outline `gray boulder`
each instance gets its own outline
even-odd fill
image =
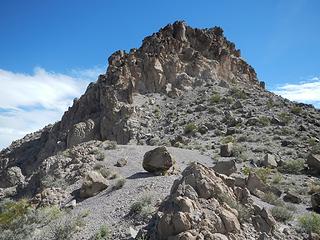
[[[271,154],[266,154],[264,157],[264,159],[262,163],[262,166],[274,168],[276,168],[278,165],[276,161],[275,156]]]
[[[82,198],[86,198],[91,197],[97,194],[108,187],[108,181],[103,177],[101,173],[95,171],[91,171],[86,175],[83,183],[80,190],[80,197]]]
[[[320,208],[320,192],[316,193],[315,193],[311,195],[311,204],[313,209],[315,210],[319,210]]]
[[[226,143],[228,144],[224,144],[220,146],[220,156],[223,157],[228,157],[232,156],[233,152],[233,143]]]
[[[228,176],[237,171],[236,164],[234,160],[230,160],[226,161],[221,161],[217,162],[215,166],[213,168],[215,171],[221,174],[227,175]]]
[[[174,160],[170,153],[167,151],[166,147],[159,147],[145,153],[143,161],[143,168],[147,171],[153,173],[162,173],[167,171],[173,166],[174,162]]]
[[[311,171],[317,173],[319,173],[320,171],[320,155],[316,155],[310,154],[307,159],[306,163]]]

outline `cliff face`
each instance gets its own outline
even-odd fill
[[[134,112],[133,101],[133,94],[163,93],[170,97],[176,97],[182,95],[184,91],[193,89],[194,87],[222,80],[226,81],[247,83],[260,88],[254,69],[240,57],[240,51],[236,49],[234,44],[228,41],[223,35],[223,30],[218,27],[207,29],[195,29],[188,26],[183,22],[177,22],[166,26],[158,32],[144,39],[142,45],[139,49],[133,49],[128,53],[117,51],[108,58],[109,65],[106,73],[99,76],[97,82],[90,84],[85,92],[64,114],[60,121],[39,131],[13,143],[10,147],[1,151],[0,156],[0,173],[4,174],[5,170],[15,165],[22,169],[22,174],[28,176],[39,166],[44,159],[60,151],[85,141],[94,140],[113,140],[120,144],[126,144],[131,140],[135,140],[136,134],[132,129],[130,118]],[[2,185],[10,186],[9,182]]]

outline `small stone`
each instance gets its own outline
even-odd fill
[[[233,153],[233,143],[229,143],[221,145],[220,150],[220,156],[223,157],[231,157]]]
[[[289,202],[293,203],[298,204],[302,202],[301,198],[293,194],[293,193],[288,192],[284,195],[283,199],[285,202]]]
[[[128,162],[125,158],[120,158],[122,159],[119,159],[115,165],[117,167],[121,167],[126,166]]]

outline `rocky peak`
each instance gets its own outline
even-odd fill
[[[97,82],[89,84],[87,90],[80,98],[75,100],[72,106],[64,114],[61,121],[36,133],[5,150],[0,153],[2,170],[18,165],[26,175],[31,174],[44,159],[77,144],[91,140],[113,140],[120,144],[127,144],[131,139],[135,139],[136,135],[129,121],[134,112],[133,99],[133,94],[161,93],[171,97],[181,96],[186,91],[191,90],[195,87],[220,81],[247,84],[255,88],[260,88],[255,71],[240,56],[240,51],[236,49],[234,44],[228,41],[223,35],[223,30],[218,27],[207,29],[190,28],[183,21],[178,21],[163,28],[158,32],[144,39],[142,45],[139,49],[133,49],[128,53],[117,51],[108,58],[109,65],[106,73],[99,76]]]

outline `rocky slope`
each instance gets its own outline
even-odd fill
[[[318,177],[320,170],[320,112],[312,106],[291,102],[265,90],[263,82],[259,82],[254,69],[243,60],[235,46],[224,37],[222,28],[194,29],[182,22],[175,22],[143,40],[142,46],[127,53],[119,50],[110,56],[108,69],[96,82],[89,85],[86,91],[65,113],[60,121],[13,143],[0,152],[0,199],[28,197],[33,206],[41,207],[55,205],[72,207],[70,216],[76,216],[87,209],[91,213],[85,217],[87,224],[74,235],[73,239],[90,239],[102,224],[107,224],[112,232],[112,239],[129,239],[129,228],[133,237],[140,228],[137,238],[144,239],[147,235],[153,239],[269,239],[302,239],[305,235],[299,227],[299,215],[307,213],[307,208],[313,208],[316,212],[320,206],[320,185]],[[144,154],[155,147],[137,145],[168,146],[176,162],[171,169],[160,171],[164,176],[144,173],[142,169],[151,170],[142,164]],[[139,215],[129,206],[143,198],[147,190],[152,200],[140,200]],[[54,239],[52,235],[44,236],[32,234],[31,239]],[[191,196],[185,191],[185,184],[189,181],[189,190],[197,193]],[[173,186],[170,195],[170,190],[173,180],[182,177]],[[41,228],[48,228],[62,217]],[[244,208],[251,209],[246,215]],[[190,180],[191,176],[196,176],[196,180]],[[199,161],[203,164],[190,164]],[[167,199],[160,204],[167,194]],[[274,219],[269,211],[273,211]]]

